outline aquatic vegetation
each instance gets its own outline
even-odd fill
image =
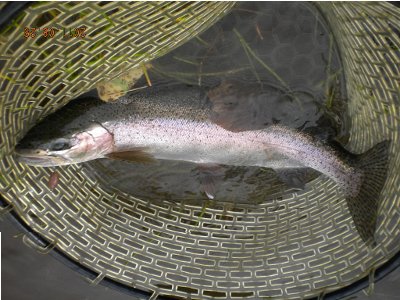
[[[109,23],[110,27],[105,27],[104,30],[108,30],[111,27],[115,27],[116,25],[112,19],[106,14],[104,12],[100,12],[100,13]]]
[[[244,38],[241,35],[236,29],[233,29],[233,30],[238,37],[246,51],[246,55],[250,55],[258,62],[275,78],[286,88],[290,91],[290,88],[286,82],[270,67],[262,60],[261,60],[246,42]],[[257,77],[258,79],[258,74]]]
[[[10,23],[9,23],[1,30],[0,34],[10,34],[15,30],[21,27],[21,26],[20,22],[23,20],[26,15],[26,13],[25,12],[21,12],[16,18],[12,19],[11,19]]]
[[[141,68],[146,79],[147,83],[148,86],[152,86],[152,84],[150,78],[150,77],[147,71],[148,68],[149,67],[144,64],[141,64]]]

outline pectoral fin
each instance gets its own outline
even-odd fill
[[[198,166],[200,186],[200,190],[205,193],[207,197],[211,200],[215,198],[216,193],[217,189],[216,187],[221,179],[221,171],[223,171],[222,167],[216,164],[202,164],[198,165]]]
[[[216,190],[215,184],[215,180],[210,176],[203,176],[200,180],[201,188],[200,186],[200,191],[205,193],[208,198],[212,200],[213,199],[215,198]]]
[[[152,155],[148,153],[146,148],[135,148],[128,151],[116,152],[111,153],[106,155],[108,158],[120,160],[133,162],[140,163],[152,163],[156,161],[156,160]]]

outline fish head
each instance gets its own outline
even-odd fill
[[[114,143],[113,136],[107,129],[100,124],[92,123],[83,129],[77,130],[72,128],[63,130],[61,135],[59,130],[52,130],[52,128],[45,128],[41,125],[33,128],[18,144],[15,150],[17,156],[17,160],[29,165],[47,167],[74,164],[92,160],[103,157],[108,153],[112,152]]]

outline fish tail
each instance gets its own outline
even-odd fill
[[[364,153],[356,156],[356,157],[352,164],[356,169],[361,170],[363,175],[361,185],[358,194],[355,196],[351,196],[346,198],[350,213],[354,221],[356,228],[364,242],[371,248],[376,246],[376,242],[374,237],[378,212],[380,201],[380,194],[387,178],[388,160],[390,141],[386,140],[379,143]]]

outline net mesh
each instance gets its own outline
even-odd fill
[[[202,206],[167,202],[147,202],[127,194],[106,190],[98,182],[85,175],[85,168],[80,165],[51,168],[36,168],[18,164],[12,154],[15,144],[37,120],[104,80],[163,54],[202,31],[227,12],[232,5],[227,3],[143,2],[55,2],[33,4],[2,29],[0,37],[0,104],[1,114],[0,147],[1,193],[24,222],[70,258],[98,274],[97,282],[106,277],[128,286],[160,295],[171,295],[184,298],[294,298],[315,296],[343,287],[365,276],[400,250],[399,143],[399,109],[400,21],[398,9],[386,3],[324,3],[318,5],[331,27],[341,51],[349,97],[349,111],[352,121],[349,149],[361,153],[383,139],[392,139],[390,167],[380,206],[376,239],[379,246],[373,250],[366,247],[355,229],[343,195],[334,182],[323,178],[315,179],[306,190],[261,204],[229,204],[205,202]],[[83,38],[60,38],[24,37],[24,28],[56,26],[62,27],[56,34],[64,34],[64,30],[85,26],[87,35]],[[55,170],[60,177],[57,189],[49,190],[48,180]]]

